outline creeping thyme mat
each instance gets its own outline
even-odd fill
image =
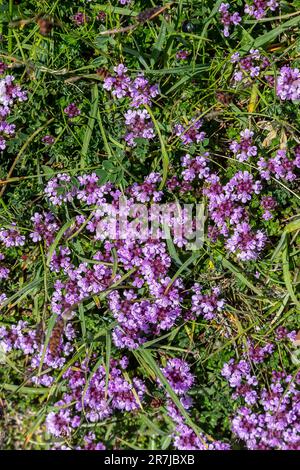
[[[300,450],[300,401],[299,254],[300,98],[299,39],[300,1],[237,0],[229,3],[210,0],[147,1],[115,0],[100,3],[95,0],[67,1],[9,0],[0,3],[0,351],[0,449],[47,449],[256,450]]]

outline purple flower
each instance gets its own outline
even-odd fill
[[[194,376],[191,374],[189,365],[184,361],[178,358],[174,358],[168,360],[166,367],[162,369],[163,374],[177,395],[181,395],[185,394],[192,386],[194,382]]]
[[[21,235],[19,231],[16,226],[16,223],[12,223],[10,227],[11,228],[4,229],[4,228],[0,230],[0,240],[7,248],[17,246],[23,246],[25,243],[25,236]]]
[[[10,269],[1,264],[0,265],[0,280],[3,279],[7,279],[9,275],[10,271]],[[6,258],[5,257],[1,252],[0,254],[0,261],[2,261]]]
[[[211,293],[203,293],[203,289],[201,285],[197,283],[193,284],[192,306],[191,311],[197,315],[201,315],[207,320],[211,320],[215,318],[223,309],[224,305],[224,300],[220,298],[220,288],[213,288]]]
[[[282,100],[300,100],[300,72],[298,68],[292,68],[288,66],[285,66],[280,69],[280,72],[277,78],[276,89],[277,96]]]
[[[184,145],[189,145],[193,143],[198,143],[202,142],[205,138],[206,135],[205,132],[199,130],[202,126],[203,122],[201,119],[193,118],[190,123],[186,128],[182,125],[180,124],[176,124],[174,128],[176,136],[180,137],[180,138]]]
[[[80,109],[74,104],[76,103],[70,103],[64,110],[65,114],[71,119],[72,119],[80,115],[81,113]]]
[[[253,131],[248,130],[250,129],[246,129],[240,133],[241,139],[240,137],[240,142],[234,141],[230,144],[230,148],[236,156],[237,159],[241,162],[246,161],[252,156],[256,156],[257,154],[257,147],[253,145],[252,138],[254,134]]]
[[[181,60],[185,60],[189,57],[190,53],[189,51],[185,50],[179,50],[176,54],[176,59]]]
[[[274,11],[278,8],[279,4],[276,0],[253,0],[253,3],[251,4],[246,3],[245,8],[245,13],[250,14],[248,15],[253,16],[257,19],[260,19],[266,16],[268,8],[272,11]]]
[[[208,166],[208,162],[207,158],[209,155],[208,151],[201,156],[197,156],[193,158],[188,154],[182,157],[182,164],[183,168],[185,168],[182,172],[182,174],[184,181],[192,182],[196,179],[205,179],[210,175],[210,170]]]
[[[151,118],[148,112],[144,108],[143,110],[137,109],[139,110],[128,110],[125,114],[125,123],[128,129],[128,132],[125,136],[125,141],[132,147],[136,146],[135,138],[154,139],[155,135]]]
[[[126,74],[127,68],[122,64],[120,64],[113,69],[116,74],[115,76],[108,76],[104,81],[103,88],[109,91],[113,91],[111,93],[119,99],[129,95],[129,87],[131,83],[131,78]]]
[[[238,259],[240,259],[243,261],[255,260],[263,249],[266,242],[266,238],[265,234],[261,231],[253,232],[250,226],[246,221],[237,225],[234,230],[233,235],[227,240],[226,247],[229,251],[236,254]]]
[[[174,439],[174,447],[179,450],[230,450],[230,445],[226,443],[219,441],[208,441],[205,435],[202,434],[198,435],[188,426],[184,424],[180,424],[175,428]]]
[[[262,207],[264,211],[262,216],[265,220],[269,220],[273,218],[271,211],[272,210],[276,208],[277,204],[276,200],[271,196],[263,196],[261,200],[261,207]]]
[[[55,138],[53,136],[49,135],[45,135],[42,139],[42,142],[46,144],[47,145],[51,145],[55,142]]]
[[[156,97],[159,93],[158,86],[156,85],[150,85],[148,80],[142,75],[138,75],[131,83],[129,87],[129,94],[132,100],[131,102],[131,106],[137,108],[143,105],[147,105],[151,106],[151,100]]]
[[[295,172],[299,167],[300,160],[296,148],[295,151],[296,158],[292,161],[287,154],[287,150],[278,150],[275,156],[267,160],[261,156],[257,164],[260,174],[261,178],[268,180],[273,176],[278,179],[283,179],[287,181],[291,181],[295,180],[297,176]]]
[[[30,237],[32,241],[36,243],[43,240],[45,241],[47,246],[49,246],[53,243],[56,234],[59,229],[59,226],[53,214],[49,212],[45,212],[41,214],[36,212],[31,219],[33,223],[33,232],[30,233]]]
[[[232,419],[232,430],[237,437],[245,442],[246,447],[251,450],[300,450],[300,428],[299,424],[300,410],[299,404],[300,394],[298,387],[300,380],[299,372],[294,379],[283,372],[273,371],[270,379],[270,383],[267,388],[251,374],[252,368],[248,359],[236,363],[232,359],[223,367],[222,375],[229,381],[229,385],[235,390],[232,396],[234,400],[238,399],[244,403],[238,407]],[[273,352],[270,344],[262,348],[256,347],[256,352],[259,356],[258,362],[265,361],[265,355]],[[257,362],[251,349],[251,360]],[[238,374],[239,380],[234,379]]]
[[[81,12],[77,12],[75,15],[71,16],[72,21],[78,26],[80,26],[84,24],[89,22],[90,19],[85,13]]]
[[[223,33],[225,37],[229,37],[230,33],[229,34],[229,29],[231,25],[237,25],[241,22],[241,18],[238,12],[230,13],[229,12],[230,4],[228,3],[221,3],[219,10],[218,10],[221,16],[220,20],[224,27]]]
[[[225,194],[230,197],[231,201],[239,201],[243,203],[246,203],[251,200],[253,194],[259,194],[262,188],[260,181],[253,182],[253,176],[247,171],[238,171],[229,181],[224,187]]]
[[[231,56],[231,62],[236,65],[233,76],[234,82],[240,82],[245,79],[245,83],[251,82],[250,78],[255,78],[259,76],[261,72],[267,68],[270,64],[268,58],[262,56],[258,49],[251,49],[249,55],[241,57],[238,51]],[[246,129],[245,132],[250,133],[250,131]],[[252,135],[248,136],[250,137],[243,136],[247,138],[252,137]]]
[[[58,174],[55,178],[51,179],[47,184],[45,188],[45,193],[48,199],[55,205],[62,205],[63,202],[72,201],[76,194],[76,189],[72,183],[70,175],[64,174]]]
[[[2,75],[8,67],[6,64],[0,61],[0,75]]]

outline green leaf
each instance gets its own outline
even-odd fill
[[[49,248],[46,265],[47,263],[47,267],[49,267],[53,254],[57,247],[61,239],[68,228],[74,223],[74,219],[71,219],[68,221],[61,227],[56,236],[55,239]]]
[[[81,168],[84,168],[86,164],[86,159],[94,127],[95,121],[97,117],[99,97],[98,85],[94,84],[92,88],[91,97],[92,100],[91,105],[91,111],[86,128],[82,146],[81,153],[81,162],[80,164]]]

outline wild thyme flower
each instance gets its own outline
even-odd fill
[[[80,26],[84,25],[84,24],[89,22],[90,18],[83,12],[77,12],[75,15],[71,16],[71,18],[74,24],[78,26]]]
[[[233,390],[232,399],[242,401],[242,405],[238,407],[232,419],[232,430],[237,437],[245,442],[247,448],[251,450],[300,450],[300,405],[300,394],[299,390],[300,378],[299,373],[294,377],[283,372],[273,371],[269,385],[265,386],[259,382],[248,360],[243,359],[237,363],[232,359],[223,367],[222,374],[228,381]],[[268,354],[273,353],[268,344]],[[261,362],[265,358],[260,358],[257,362]],[[251,355],[253,361],[253,352]]]
[[[243,261],[256,260],[259,255],[263,249],[265,245],[266,241],[266,235],[260,230],[254,232],[251,227],[247,222],[243,222],[235,226],[232,236],[227,239],[226,248],[231,252],[236,254],[237,258]]]
[[[241,162],[246,161],[252,156],[256,156],[257,154],[257,147],[253,144],[253,140],[254,132],[249,130],[250,129],[246,129],[240,133],[240,139],[238,143],[238,141],[234,141],[230,144],[230,148],[236,156],[237,159]]]
[[[11,75],[7,75],[7,76],[0,80],[0,150],[4,150],[6,147],[6,141],[8,136],[13,136],[15,132],[15,125],[8,123],[5,119],[11,112],[13,106],[17,101],[21,102],[27,100],[27,94],[23,91],[19,85],[14,84],[15,77]],[[1,63],[0,66],[1,69]]]
[[[191,374],[189,365],[185,361],[178,358],[173,358],[168,360],[166,367],[163,368],[162,371],[165,377],[177,395],[182,395],[186,393],[191,388],[193,384],[195,379],[193,375]]]
[[[272,157],[268,159],[261,157],[257,164],[260,174],[261,178],[266,180],[270,180],[272,176],[279,180],[282,179],[288,181],[294,181],[297,177],[297,173],[300,166],[300,161],[297,148],[294,149],[295,155],[295,159],[288,157],[288,151],[283,149],[278,150],[276,154]]]
[[[44,145],[51,145],[55,142],[55,138],[53,136],[49,135],[45,135],[42,139],[42,142],[46,144]]]
[[[9,275],[10,271],[10,269],[5,266],[1,263],[0,266],[0,280],[5,279],[7,279]],[[1,253],[0,254],[0,261],[1,261],[5,260],[5,256]]]
[[[192,306],[191,310],[196,316],[201,315],[207,320],[212,320],[223,310],[225,302],[220,296],[220,288],[216,287],[212,289],[210,293],[204,293],[202,287],[199,283],[195,283],[192,288],[193,294],[191,298],[192,302]]]
[[[237,25],[241,22],[241,18],[238,12],[229,13],[230,4],[228,3],[221,3],[219,10],[218,10],[221,16],[220,20],[224,27],[223,33],[225,37],[229,37],[230,34],[229,29],[231,25]]]
[[[179,50],[176,54],[176,59],[180,60],[184,60],[188,59],[188,58],[190,54],[190,52],[186,50]]]
[[[269,220],[273,218],[273,215],[271,211],[277,207],[277,203],[275,199],[271,196],[263,196],[261,200],[261,207],[262,207],[264,211],[262,216],[265,220]]]
[[[65,114],[71,119],[72,119],[80,115],[81,113],[80,109],[77,107],[75,103],[70,103],[64,110]]]
[[[246,3],[245,8],[245,13],[256,18],[256,19],[260,19],[267,15],[268,10],[273,11],[274,11],[278,8],[279,4],[280,3],[276,0],[252,0],[254,1],[250,4]]]
[[[203,120],[195,118],[193,118],[189,124],[185,127],[181,124],[176,124],[174,128],[176,136],[180,137],[180,138],[184,145],[189,145],[195,143],[199,143],[203,141],[206,137],[206,133],[200,130],[203,124]]]
[[[9,228],[4,228],[0,229],[0,240],[7,248],[16,246],[23,246],[25,243],[25,236],[21,235],[17,227],[15,222],[11,223],[11,224]]]
[[[285,66],[280,69],[280,72],[277,78],[276,89],[277,96],[282,100],[300,100],[300,72],[298,68],[292,68],[288,66]]]
[[[258,49],[250,49],[249,54],[245,56],[241,57],[239,52],[234,53],[231,57],[231,63],[236,64],[235,70],[233,75],[233,79],[236,83],[240,82],[244,80],[246,84],[252,81],[251,80],[256,78],[260,76],[265,69],[271,65],[269,59],[261,55]]]
[[[147,110],[143,109],[144,110],[139,109],[137,110],[128,110],[125,114],[125,123],[127,127],[128,131],[125,137],[125,141],[132,147],[136,146],[135,138],[143,138],[149,140],[153,139],[155,137],[154,128],[151,118]]]

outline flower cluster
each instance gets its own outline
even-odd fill
[[[10,269],[6,267],[6,266],[1,263],[0,266],[0,280],[5,279],[7,279],[9,275],[10,271]],[[0,254],[0,261],[2,261],[6,258],[5,257],[1,252]]]
[[[72,183],[71,177],[66,174],[58,174],[56,177],[51,179],[47,184],[45,188],[45,193],[49,200],[55,205],[60,205],[64,202],[72,201],[76,193],[76,189]]]
[[[88,373],[92,369],[92,365],[85,361],[80,364],[75,364],[75,368],[68,368],[63,376],[66,381],[66,386],[67,390],[63,395],[62,399],[56,403],[57,411],[53,411],[49,413],[46,419],[47,431],[56,437],[67,436],[71,436],[72,430],[79,427],[81,420],[81,412],[84,411],[87,420],[93,423],[101,421],[108,417],[115,411],[129,412],[140,408],[146,389],[143,381],[135,377],[130,381],[123,376],[128,364],[128,359],[125,357],[120,360],[111,360],[109,367],[109,379],[106,385],[107,372],[104,366],[99,366],[89,379],[87,379]]]
[[[256,19],[260,19],[267,15],[268,10],[274,11],[278,8],[279,4],[277,0],[253,0],[251,4],[247,3],[245,4],[244,13],[247,15],[255,17]],[[225,37],[230,37],[230,27],[240,24],[243,18],[241,16],[238,12],[230,12],[231,5],[228,3],[221,3],[220,8],[219,6],[220,20],[224,28],[223,33]]]
[[[133,147],[136,145],[135,138],[142,138],[150,140],[155,137],[152,120],[150,116],[146,109],[139,109],[137,110],[128,110],[125,114],[125,123],[127,127],[128,131],[125,136],[125,140],[129,146]]]
[[[205,179],[210,175],[210,170],[208,166],[208,162],[207,158],[210,153],[206,152],[201,156],[197,156],[193,158],[188,154],[182,157],[182,164],[183,168],[185,168],[182,172],[183,180],[186,181],[191,182],[197,179],[202,180],[200,179]]]
[[[51,369],[61,369],[74,349],[73,342],[75,336],[75,332],[71,324],[69,323],[59,325],[59,330],[60,334],[55,344],[50,340],[44,355],[43,332],[36,329],[32,329],[26,321],[19,321],[16,325],[12,325],[10,328],[4,327],[0,327],[0,345],[2,350],[6,353],[13,350],[20,351],[25,355],[30,356],[30,362],[28,365],[28,370],[31,375],[31,382],[48,387],[53,383],[54,379]],[[58,327],[54,327],[54,331],[58,331]],[[41,366],[41,373],[37,372]]]
[[[138,75],[135,79],[133,79],[127,75],[127,68],[122,64],[120,64],[114,68],[115,75],[110,75],[104,79],[103,88],[111,92],[118,99],[124,98],[126,97],[130,99],[129,103],[131,107],[136,108],[133,110],[128,110],[125,114],[125,123],[128,129],[128,133],[124,136],[126,141],[132,148],[136,145],[135,138],[153,139],[154,135],[153,124],[150,116],[146,109],[139,109],[146,105],[151,106],[152,101],[159,93],[157,85],[150,85],[149,81],[145,78],[143,74]]]
[[[273,371],[269,385],[265,387],[260,384],[248,360],[243,359],[236,363],[233,359],[223,366],[222,374],[227,380],[230,386],[234,391],[232,399],[243,401],[243,405],[238,408],[232,420],[232,430],[237,437],[245,442],[246,447],[251,450],[300,450],[300,406],[300,394],[299,390],[300,378],[299,373],[294,377],[283,372]],[[256,348],[255,354],[250,350],[250,359],[255,363],[263,362],[266,354],[272,353],[272,345],[267,345],[263,348]]]
[[[198,143],[202,142],[205,138],[206,135],[204,131],[200,131],[201,128],[203,123],[203,120],[195,118],[193,118],[189,124],[185,127],[181,124],[176,124],[175,127],[175,134],[180,138],[184,145],[189,145],[194,143]]]
[[[261,200],[261,207],[263,208],[263,212],[262,216],[264,220],[269,220],[273,218],[273,215],[271,211],[275,209],[277,207],[277,203],[273,196],[263,196]]]
[[[55,138],[51,135],[46,135],[42,138],[42,142],[46,144],[44,145],[51,145],[55,142]]]
[[[163,374],[177,395],[183,395],[187,393],[191,388],[194,382],[194,376],[191,374],[189,365],[183,360],[178,358],[174,358],[169,360],[165,368],[162,369]]]
[[[300,100],[300,72],[298,68],[292,68],[288,66],[283,66],[280,70],[279,74],[277,78],[276,87],[276,92],[278,97],[282,100]]]
[[[274,157],[267,159],[263,157],[260,158],[257,163],[261,178],[269,181],[271,177],[275,177],[277,179],[282,179],[288,181],[294,181],[297,177],[298,170],[300,169],[300,153],[298,148],[294,149],[295,154],[295,158],[289,158],[287,150],[278,150]]]
[[[167,291],[168,284],[172,281],[168,277],[164,277],[164,279],[158,282],[153,279],[149,280],[148,284],[151,297],[151,300],[141,300],[136,293],[132,290],[125,291],[122,296],[118,291],[112,292],[109,296],[109,307],[118,322],[118,324],[113,333],[113,338],[117,347],[124,348],[135,349],[149,338],[168,330],[173,326],[182,313],[181,305],[183,285],[181,280],[177,279]],[[165,252],[165,247],[159,244],[155,250],[151,250],[155,263],[153,263],[155,268],[157,267],[157,261],[160,263],[161,271],[164,270],[159,256],[161,252],[163,258],[167,258],[167,265],[171,264]],[[147,258],[148,270],[151,270],[150,258]]]
[[[109,211],[118,211],[121,193],[110,184],[99,186],[97,174],[79,176],[71,181],[66,175],[60,175],[47,183],[46,194],[53,204],[60,205],[65,200],[73,203],[77,202],[84,207],[92,204],[96,206],[85,226],[85,232],[103,243],[101,250],[92,256],[98,261],[91,266],[86,263],[80,263],[78,267],[72,265],[70,248],[61,244],[53,254],[50,266],[56,272],[63,272],[68,278],[57,280],[51,303],[52,311],[59,315],[63,315],[75,308],[78,303],[105,290],[120,279],[120,274],[113,276],[112,266],[113,262],[112,250],[115,249],[118,255],[118,265],[123,268],[134,288],[147,288],[150,298],[141,301],[139,294],[134,289],[114,290],[107,296],[110,310],[118,322],[112,334],[117,347],[135,348],[150,338],[170,329],[182,314],[181,306],[183,285],[179,277],[173,284],[167,274],[171,263],[165,242],[150,236],[134,238],[130,238],[130,225],[127,229],[127,235],[125,239],[117,236],[119,232],[119,221],[116,225],[115,239],[106,240],[105,234],[109,228],[109,218],[105,217],[105,208],[110,202]],[[123,215],[129,215],[132,203],[159,202],[163,193],[157,189],[162,177],[158,174],[150,173],[141,184],[135,183],[125,191],[127,206],[122,208]],[[34,216],[35,230],[31,236],[37,241],[41,238],[49,241],[57,228],[53,215],[43,227],[45,215],[37,214]],[[66,194],[61,190],[61,183],[65,185]]]
[[[257,156],[257,147],[253,143],[253,138],[254,132],[249,130],[250,129],[246,129],[240,133],[240,139],[238,143],[238,141],[234,141],[230,144],[230,148],[235,155],[238,161],[242,162],[248,160],[252,156]]]
[[[173,434],[173,444],[176,450],[227,450],[231,448],[227,443],[211,440],[200,431],[196,435],[196,432],[186,424],[185,419],[179,410],[168,397],[167,404],[167,411],[169,415],[175,423],[175,428]],[[185,410],[189,410],[193,403],[188,394],[192,387],[195,381],[195,378],[191,372],[188,363],[181,359],[174,358],[168,360],[166,366],[162,368],[162,372],[172,388],[179,397],[182,405]]]
[[[253,3],[251,4],[246,3],[245,8],[245,13],[256,18],[256,19],[260,19],[267,15],[267,11],[269,10],[274,11],[278,8],[279,4],[280,3],[276,0],[253,0]]]
[[[23,246],[25,243],[25,236],[21,235],[21,234],[18,229],[15,222],[14,222],[8,227],[10,228],[2,228],[0,231],[0,240],[4,245],[4,246],[8,248],[11,247]]]
[[[77,13],[71,16],[71,19],[76,26],[80,26],[84,25],[84,24],[89,22],[90,18],[83,12],[78,11]]]
[[[71,119],[72,119],[80,115],[81,113],[80,109],[77,107],[75,103],[71,103],[64,109],[64,113]]]
[[[20,86],[14,83],[15,79],[12,75],[8,75],[0,80],[0,150],[4,150],[6,147],[6,143],[7,137],[14,135],[15,131],[15,125],[8,123],[6,119],[9,115],[13,106],[17,102],[21,102],[27,100],[27,95],[25,91],[22,91]]]
[[[212,289],[211,293],[205,294],[203,292],[203,287],[199,283],[195,283],[192,288],[193,294],[191,299],[192,301],[192,305],[191,310],[196,316],[201,315],[207,320],[211,320],[217,317],[217,316],[223,309],[225,303],[224,299],[220,298],[220,288],[217,287]]]
[[[143,74],[138,75],[134,80],[127,73],[127,68],[122,64],[120,64],[114,68],[115,75],[106,77],[104,81],[103,88],[111,92],[118,99],[126,97],[130,99],[130,107],[139,108],[143,105],[151,105],[151,100],[159,94],[158,85],[150,85],[149,81],[145,78]]]
[[[8,66],[6,64],[1,61],[0,62],[0,75],[2,75],[5,71],[6,69],[7,71]]]
[[[250,80],[260,76],[260,75],[266,68],[270,66],[270,62],[266,57],[262,56],[258,49],[251,49],[250,54],[245,56],[241,57],[239,52],[235,52],[231,57],[231,62],[236,65],[235,70],[233,75],[233,79],[236,83],[244,81],[244,83],[248,83]]]
[[[229,37],[230,34],[229,29],[231,25],[238,25],[241,21],[242,19],[238,12],[229,13],[230,5],[229,3],[221,3],[219,10],[221,16],[220,20],[224,27],[223,33],[225,37]]]
[[[219,177],[213,173],[208,179],[209,186],[204,189],[204,194],[208,197],[209,203],[209,210],[210,216],[215,225],[209,230],[213,241],[217,238],[218,234],[227,237],[226,247],[233,253],[236,253],[237,257],[243,261],[255,260],[264,247],[266,240],[265,234],[261,231],[254,232],[249,223],[249,215],[245,207],[246,203],[250,202],[254,195],[260,193],[262,187],[260,181],[254,181],[253,176],[247,171],[239,171],[230,179],[226,185],[221,186]],[[241,218],[245,221],[241,223]]]
[[[60,227],[52,213],[48,212],[45,212],[41,214],[36,212],[31,219],[33,223],[33,231],[29,234],[32,241],[36,243],[40,241],[44,240],[47,246],[49,246],[53,243],[56,234]]]
[[[176,59],[180,60],[184,60],[188,59],[188,58],[190,54],[190,52],[186,50],[179,50],[176,54]]]

